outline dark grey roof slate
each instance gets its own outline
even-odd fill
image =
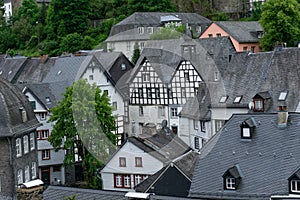
[[[127,197],[125,197],[125,192],[108,191],[98,190],[89,189],[75,188],[67,187],[53,186],[49,186],[43,193],[43,199],[46,200],[65,200],[66,197],[71,197],[74,195],[76,196],[76,200],[91,200],[95,199],[100,200],[127,200]],[[150,194],[150,199],[161,200],[190,200],[190,198],[175,197],[167,196],[161,196],[157,195],[151,196]]]
[[[220,21],[218,22],[214,22],[218,25],[225,31],[235,39],[239,42],[243,43],[244,42],[258,42],[259,40],[259,38],[257,36],[257,31],[263,31],[263,30],[260,24],[256,21],[247,22],[237,21]]]
[[[235,114],[216,135],[204,146],[200,152],[200,159],[195,169],[189,196],[197,198],[218,199],[269,199],[271,195],[286,195],[289,193],[288,184],[288,179],[300,166],[299,160],[300,158],[299,152],[300,114],[294,113],[290,113],[287,127],[283,128],[279,128],[277,124],[277,113],[258,113],[254,114]],[[243,174],[241,181],[237,190],[233,192],[228,192],[223,190],[223,183],[222,176],[229,168],[238,164]],[[254,137],[250,140],[242,140],[240,134],[240,124],[249,117],[253,117],[258,123],[255,129]]]
[[[45,83],[55,82],[66,81],[72,81],[72,82],[76,80],[76,77],[81,75],[79,71],[81,68],[86,67],[84,66],[88,64],[87,62],[93,57],[91,56],[68,56],[64,57],[61,57],[57,58],[53,66],[43,81]]]
[[[147,27],[157,27],[161,26],[161,22],[160,18],[163,16],[171,16],[171,15],[181,19],[183,23],[189,23],[189,25],[203,25],[202,29],[203,29],[208,26],[211,22],[210,20],[206,18],[195,13],[176,13],[150,12],[136,12],[131,15],[112,27],[110,34],[110,36],[116,35],[116,34],[124,32],[140,26]]]
[[[0,137],[12,137],[12,136],[32,131],[40,125],[36,118],[31,106],[29,102],[23,93],[15,86],[6,81],[8,80],[0,79],[0,133]],[[22,110],[26,111],[27,120],[23,123],[22,116]]]
[[[12,57],[4,58],[2,61],[0,67],[0,77],[9,81],[12,82],[13,80],[17,75],[28,60],[28,58],[27,57],[17,56],[17,57],[10,58]]]

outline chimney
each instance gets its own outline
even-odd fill
[[[278,106],[278,127],[286,127],[287,125],[288,119],[288,115],[287,106]]]
[[[44,54],[40,56],[40,63],[45,63],[48,59],[48,55],[46,55]]]

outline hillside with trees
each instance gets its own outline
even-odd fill
[[[229,18],[226,14],[215,11],[211,0],[150,0],[146,1],[136,0],[72,0],[71,2],[62,0],[52,0],[48,6],[44,3],[38,7],[36,0],[23,0],[21,5],[18,9],[14,11],[9,21],[6,22],[4,18],[0,18],[0,53],[6,53],[12,56],[18,53],[27,56],[38,56],[44,54],[51,56],[57,56],[63,53],[72,53],[82,49],[88,50],[98,48],[105,48],[103,41],[108,37],[111,27],[128,16],[135,12],[196,12],[213,20],[228,20]],[[258,3],[250,16],[245,16],[244,20],[259,20],[262,12],[262,5]],[[261,22],[266,27],[268,23],[267,17],[263,17]],[[295,41],[285,41],[290,45]],[[3,5],[3,0],[1,0],[0,4]],[[3,7],[0,12],[4,13]],[[298,0],[287,0],[296,2]],[[267,29],[271,31],[269,27]]]

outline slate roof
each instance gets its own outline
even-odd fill
[[[0,137],[11,137],[20,134],[29,132],[33,130],[39,126],[39,123],[36,118],[31,106],[29,102],[23,93],[15,86],[11,84],[6,80],[0,78],[0,133]],[[22,117],[22,110],[26,111],[27,121],[23,122]]]
[[[43,81],[45,83],[55,82],[68,81],[71,83],[76,80],[76,77],[81,74],[77,74],[81,72],[78,71],[83,67],[85,67],[92,58],[92,56],[68,56],[64,57],[61,57],[57,58],[57,59],[47,75]]]
[[[164,167],[160,170],[146,179],[135,187],[135,191],[138,192],[148,192],[152,185],[154,185],[157,180],[158,182],[158,179],[163,178],[164,174],[169,167],[175,167],[185,176],[189,179],[192,180],[193,175],[194,171],[194,168],[198,160],[198,154],[192,151],[190,151],[185,154],[175,159],[168,165]]]
[[[208,26],[211,22],[210,20],[206,18],[195,13],[184,13],[152,12],[136,12],[131,15],[120,22],[113,26],[110,32],[110,36],[112,36],[132,29],[139,26],[150,27],[157,27],[161,26],[161,17],[164,16],[173,16],[181,19],[183,23],[189,23],[189,25],[202,25],[203,29]],[[129,35],[131,34],[127,34],[125,35]]]
[[[217,21],[219,22],[214,22],[219,26],[226,32],[239,42],[241,43],[254,42],[258,42],[259,40],[259,38],[257,36],[257,31],[263,31],[263,30],[260,24],[256,21],[247,22],[239,21]]]
[[[58,57],[54,57],[50,58],[45,59],[47,60],[42,60],[42,58],[29,58],[27,62],[19,74],[15,79],[16,80],[15,83],[37,83],[42,82],[54,64],[57,58]]]
[[[300,118],[300,114],[294,113],[289,113],[288,124],[286,128],[278,127],[277,122],[277,113],[254,113],[252,114],[234,114],[231,118],[219,132],[204,146],[200,152],[200,158],[195,169],[190,190],[189,197],[208,199],[269,199],[271,195],[288,195],[289,191],[288,186],[288,178],[300,168],[299,156],[300,128],[299,124]],[[238,163],[243,176],[237,190],[232,192],[224,191],[222,177],[225,172]],[[250,118],[251,116],[257,123],[253,138],[249,140],[241,139],[240,124],[245,120]]]
[[[43,199],[46,200],[63,200],[67,197],[71,197],[76,194],[76,200],[84,200],[89,199],[94,200],[92,199],[103,200],[125,200],[129,199],[124,195],[127,193],[123,192],[110,191],[96,190],[89,189],[75,188],[67,187],[53,186],[49,186],[43,193]],[[192,200],[189,198],[176,197],[153,195],[155,196],[150,195],[150,199],[161,200]]]
[[[10,57],[8,57],[1,59],[0,66],[0,78],[2,78],[7,80],[10,82],[12,82],[14,78],[15,78],[22,68],[26,63],[28,60],[28,58],[26,57],[21,56],[17,56],[12,58]]]

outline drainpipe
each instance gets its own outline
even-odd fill
[[[12,190],[12,199],[16,199],[17,197],[15,195],[16,190],[15,185],[15,172],[13,164],[14,164],[13,161],[14,161],[13,158],[12,143],[10,138],[8,136],[7,139],[9,146],[10,164],[9,162],[12,171],[11,180],[12,180],[11,184]]]

